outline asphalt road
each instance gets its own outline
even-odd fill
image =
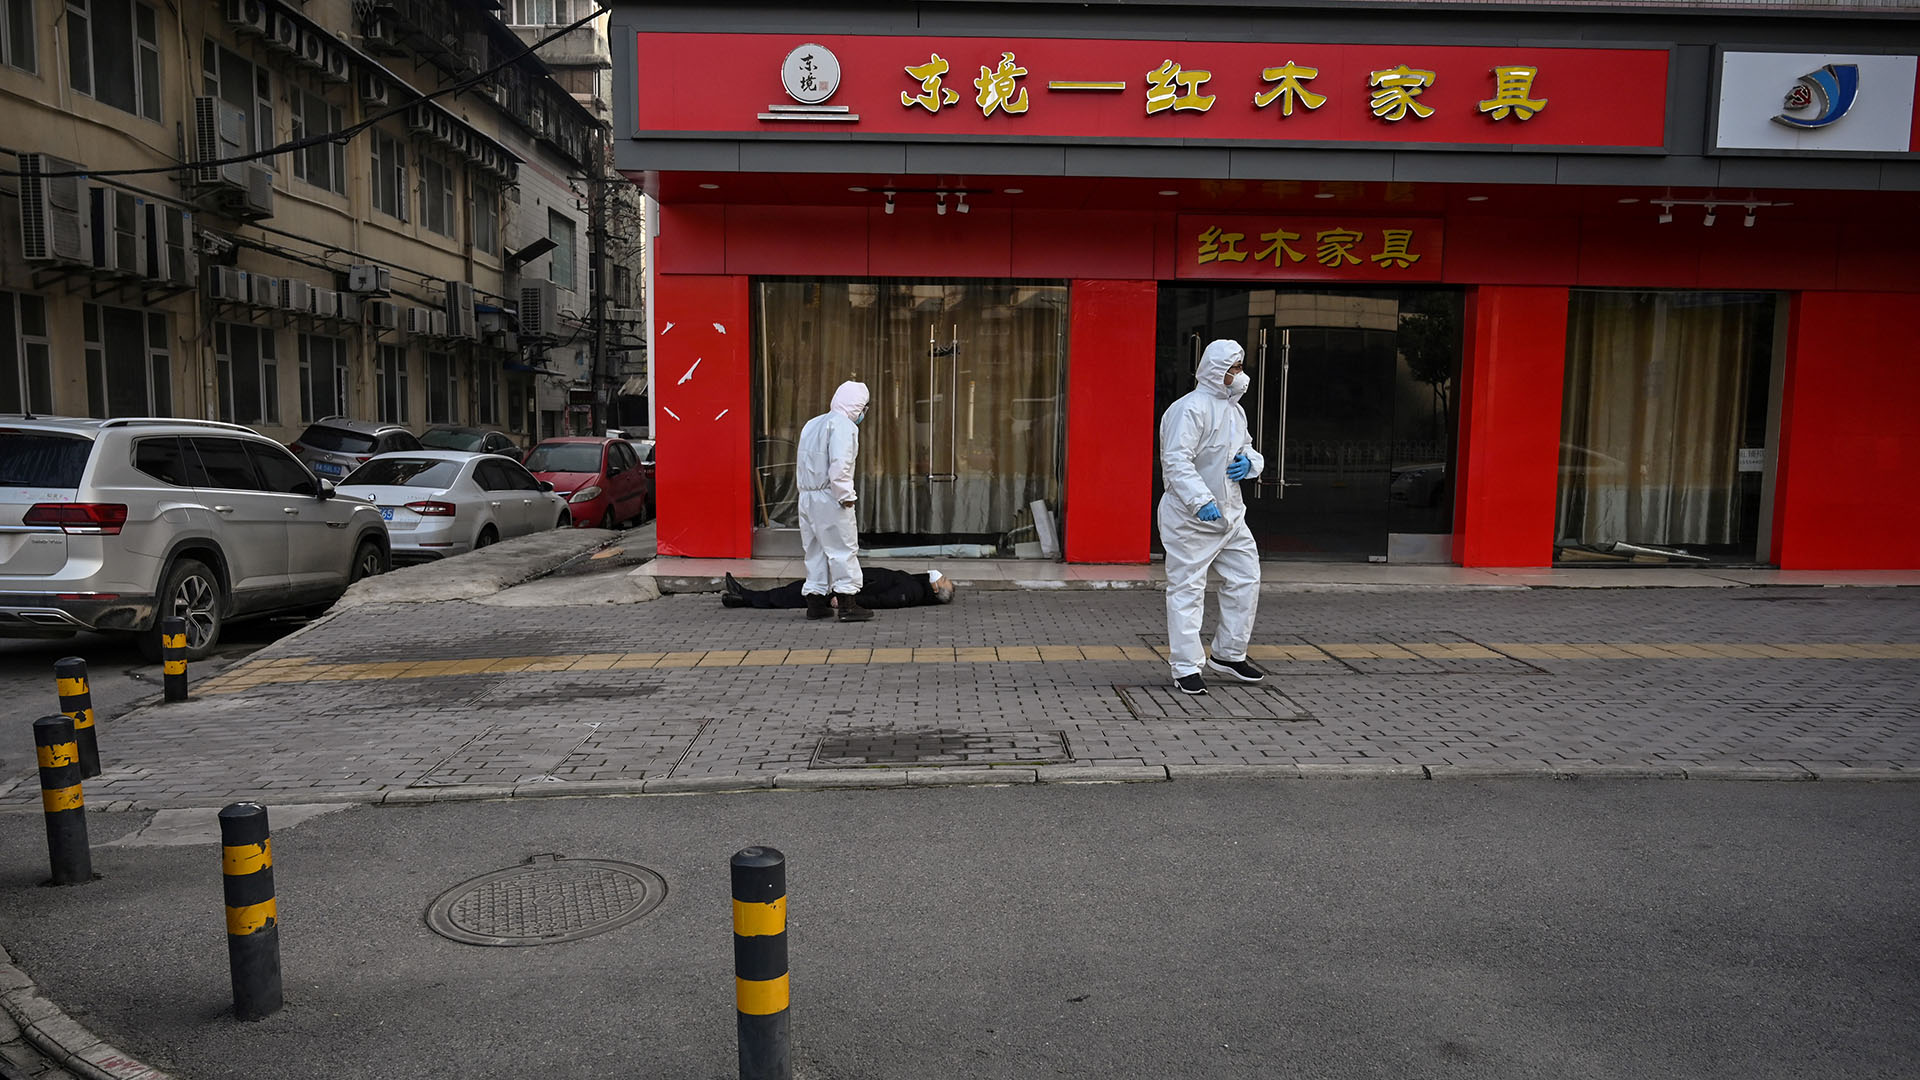
[[[275,831],[287,1009],[257,1024],[230,1021],[217,847],[106,845],[143,825],[144,814],[93,815],[97,883],[45,889],[45,845],[33,815],[0,816],[0,926],[17,962],[84,1025],[179,1078],[735,1076],[727,858],[743,845],[772,844],[788,852],[796,1077],[1037,1077],[1642,1078],[1913,1077],[1920,1056],[1920,784],[1227,781],[1158,784],[537,800],[338,810]],[[666,902],[640,921],[577,942],[519,949],[458,945],[428,931],[421,914],[443,890],[540,853],[632,861],[665,875]]]

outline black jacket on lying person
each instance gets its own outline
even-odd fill
[[[929,573],[911,574],[882,567],[862,567],[863,585],[856,598],[859,604],[870,609],[891,609],[939,604]],[[729,578],[729,590],[725,595],[744,599],[747,603],[733,606],[748,606],[760,609],[798,609],[807,606],[801,592],[804,582],[797,581],[773,589],[757,590],[740,587]]]

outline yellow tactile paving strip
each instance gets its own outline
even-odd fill
[[[1113,661],[1165,661],[1166,647],[1098,645],[1018,645],[990,647],[784,649],[604,653],[448,660],[328,663],[306,656],[247,662],[197,687],[205,693],[235,692],[259,685],[335,681],[405,679],[489,673],[891,664],[1046,663]],[[1250,646],[1249,659],[1267,663],[1331,663],[1341,659],[1433,660],[1753,660],[1757,659],[1920,660],[1920,643],[1741,644],[1735,643],[1411,643],[1340,643]]]

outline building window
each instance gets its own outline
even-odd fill
[[[297,178],[337,194],[345,194],[345,169],[344,144],[336,141],[323,141],[294,152],[294,173]],[[339,107],[331,105],[322,97],[303,90],[295,90],[292,94],[292,137],[295,141],[340,130],[343,122],[343,112]]]
[[[408,360],[406,347],[395,345],[380,345],[376,357],[376,377],[378,404],[378,419],[383,422],[404,424],[410,422],[408,404],[409,383]]]
[[[299,342],[301,421],[310,422],[327,415],[348,416],[348,369],[345,340],[301,333]]]
[[[279,396],[275,335],[270,327],[223,323],[215,323],[215,349],[219,420],[245,425],[280,423]]]
[[[161,83],[156,11],[149,5],[132,0],[67,0],[66,32],[71,86],[74,90],[109,105],[159,123]]]
[[[549,211],[549,237],[556,245],[551,257],[548,279],[561,289],[570,290],[575,289],[575,226],[572,220],[556,211]]]
[[[249,152],[262,151],[275,145],[275,121],[270,76],[267,69],[254,64],[237,54],[210,41],[203,45],[203,92],[246,115],[249,141],[244,148]],[[270,168],[275,164],[272,158],[261,158],[260,163]]]
[[[88,303],[83,306],[83,335],[90,415],[101,418],[153,416],[164,417],[172,415],[169,341],[165,314]]]
[[[578,15],[574,12],[571,0],[513,0],[513,24],[523,26],[562,26],[571,24]]]
[[[31,73],[37,73],[36,44],[35,40],[36,26],[34,21],[32,0],[0,0],[0,62]]]
[[[24,411],[46,414],[54,412],[49,338],[47,332],[44,299],[38,296],[0,292],[0,413],[18,413]]]
[[[497,191],[485,185],[473,184],[472,189],[472,211],[471,234],[474,247],[479,251],[489,254],[499,254],[499,197]]]
[[[372,132],[370,185],[373,206],[378,211],[402,221],[409,220],[408,201],[409,197],[404,142],[382,131]]]
[[[422,157],[421,220],[428,230],[440,235],[452,237],[455,231],[454,220],[453,169],[444,162],[428,157]]]
[[[526,431],[525,421],[527,406],[527,380],[520,377],[508,378],[508,398],[506,424],[509,431],[519,433]]]
[[[500,378],[498,365],[494,362],[482,361],[474,365],[474,375],[476,400],[475,423],[485,425],[497,425],[499,421],[498,399]]]
[[[440,352],[429,352],[427,356],[428,370],[428,423],[458,424],[458,381],[452,360],[448,354]]]

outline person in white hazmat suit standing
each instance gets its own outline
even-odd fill
[[[1242,682],[1259,683],[1265,675],[1245,658],[1257,608],[1260,579],[1259,551],[1245,520],[1246,509],[1239,484],[1262,473],[1265,461],[1250,443],[1246,415],[1239,402],[1251,383],[1244,371],[1244,350],[1238,343],[1222,339],[1208,344],[1198,365],[1196,389],[1171,404],[1161,419],[1159,433],[1164,492],[1157,507],[1157,523],[1165,552],[1166,598],[1171,670],[1176,688],[1193,696],[1207,693],[1201,667]],[[1202,650],[1201,631],[1209,567],[1220,571],[1219,618],[1210,656]]]
[[[856,555],[858,544],[853,477],[859,442],[858,426],[865,418],[869,401],[868,387],[857,381],[846,381],[835,390],[828,412],[813,418],[803,427],[798,441],[796,471],[799,522],[807,575],[802,588],[809,619],[827,618],[834,613],[829,594],[837,595],[840,621],[866,621],[874,615],[855,600],[864,582]]]

